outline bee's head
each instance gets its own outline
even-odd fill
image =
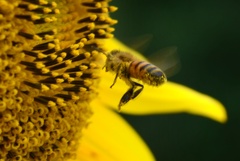
[[[112,51],[106,54],[107,59],[106,60],[105,66],[106,70],[106,72],[109,71],[113,71],[113,72],[117,71],[118,67],[120,64],[121,63],[116,56],[116,54],[117,54],[121,51],[117,50],[112,50]]]

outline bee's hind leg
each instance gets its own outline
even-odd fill
[[[134,93],[134,88],[132,87],[129,89],[128,90],[122,97],[119,103],[118,108],[119,112],[121,110],[121,106],[125,105],[126,103],[132,99],[133,91]]]
[[[142,91],[144,87],[143,85],[132,81],[133,87],[134,89],[138,87],[140,87],[140,89],[138,89],[135,91],[133,91],[131,98],[132,99],[136,98]]]
[[[129,88],[127,92],[123,95],[118,106],[119,111],[121,110],[121,106],[123,106],[124,105],[132,99],[136,98],[141,92],[143,90],[144,86],[140,84],[133,81],[130,81],[131,85],[132,84],[131,88]],[[137,87],[140,87],[140,89],[137,89]]]

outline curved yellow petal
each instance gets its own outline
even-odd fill
[[[136,99],[132,100],[128,103],[122,107],[122,112],[134,114],[156,114],[171,113],[184,112],[192,114],[199,115],[210,118],[216,121],[223,122],[227,121],[227,115],[224,106],[219,102],[213,98],[182,85],[170,82],[169,82],[159,87],[153,87],[145,85],[143,91]],[[102,75],[103,78],[100,84],[100,89],[99,100],[104,106],[111,107],[117,109],[118,103],[122,96],[127,90],[129,88],[122,80],[118,79],[116,84],[110,89],[109,87],[113,82],[115,75],[103,71]],[[115,49],[119,49],[131,52],[136,55],[136,52],[128,48],[119,42],[115,39],[109,42],[109,47],[112,47],[108,50]]]
[[[94,114],[90,120],[90,124],[84,132],[81,140],[81,144],[77,154],[77,160],[86,161],[135,161],[133,160],[140,161],[153,161],[155,160],[150,151],[146,145],[139,136],[129,124],[122,118],[114,112],[106,108],[101,107],[97,102],[93,102],[93,106]]]

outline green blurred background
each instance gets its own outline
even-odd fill
[[[172,46],[177,46],[182,66],[181,70],[168,80],[185,85],[207,94],[221,101],[225,106],[227,110],[229,119],[226,124],[221,124],[205,118],[186,114],[140,116],[135,116],[123,115],[129,122],[139,133],[148,144],[158,161],[240,161],[240,100],[239,96],[240,86],[240,54],[239,50],[240,44],[240,1],[221,1],[217,0],[199,1],[160,0],[156,1],[140,0],[115,0],[110,4],[120,7],[118,11],[111,16],[120,21],[116,26],[115,36],[127,44],[132,39],[147,34],[152,34],[153,38],[144,52],[146,56],[162,48]]]

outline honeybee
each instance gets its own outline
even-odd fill
[[[140,60],[135,57],[131,54],[130,53],[118,50],[113,50],[107,54],[105,55],[107,56],[106,63],[104,67],[106,68],[106,72],[112,72],[116,74],[113,83],[110,87],[111,89],[115,84],[118,78],[119,78],[125,81],[128,86],[130,87],[125,93],[122,97],[119,103],[118,108],[120,110],[121,110],[121,106],[125,105],[126,103],[135,98],[141,93],[144,87],[143,85],[134,81],[133,79],[141,80],[142,82],[152,86],[158,86],[162,84],[167,81],[166,75],[164,73],[161,69],[154,65],[146,61]]]

